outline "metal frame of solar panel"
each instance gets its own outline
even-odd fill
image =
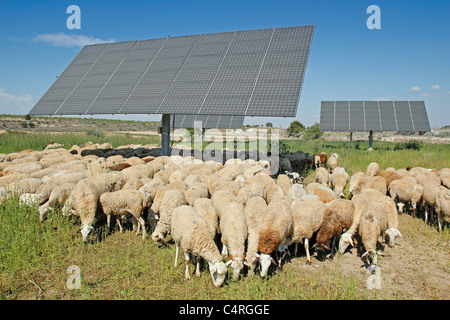
[[[244,121],[245,116],[234,116],[212,115],[170,115],[170,128],[194,128],[194,122],[197,121],[201,122],[201,127],[204,129],[216,128],[223,129],[241,129]],[[163,127],[162,126],[162,122],[159,123],[159,128]]]
[[[222,115],[292,117],[296,115],[314,29],[314,25],[228,32],[90,45],[84,47],[62,73],[29,113],[31,115],[79,115],[102,114],[151,114]]]
[[[336,132],[374,132],[389,131],[412,132],[430,132],[430,127],[424,101],[321,101],[320,123],[319,127],[321,131]]]

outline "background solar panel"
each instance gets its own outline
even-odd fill
[[[85,46],[30,112],[31,115],[86,114],[198,114],[272,116],[295,116],[297,109],[303,80],[314,30],[314,26],[293,27],[206,34]]]
[[[194,121],[201,121],[201,127],[207,129],[211,128],[228,129],[241,129],[244,121],[245,116],[231,116],[211,115],[171,115],[170,120],[170,127],[179,128],[194,128]],[[158,127],[162,127],[161,121]],[[175,116],[175,122],[173,122],[173,117]]]
[[[409,132],[426,131],[430,131],[430,127],[424,101],[321,101],[320,130],[332,132],[352,132],[385,131],[404,131]]]

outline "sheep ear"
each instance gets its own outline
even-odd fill
[[[403,237],[399,230],[396,230],[396,235],[401,237],[402,239]]]
[[[224,265],[229,266],[232,262],[232,260],[230,260]]]
[[[352,239],[352,236],[350,236],[349,239],[350,245],[354,247],[354,243]]]
[[[274,259],[273,258],[272,256],[271,258],[271,262],[277,266],[278,268],[278,265]]]
[[[244,261],[244,265],[248,267],[251,267],[251,264],[246,261]]]

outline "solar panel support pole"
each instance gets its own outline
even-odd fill
[[[170,154],[170,115],[168,114],[163,114],[162,117],[161,138],[161,155],[164,156],[169,156]]]
[[[353,134],[351,131],[349,137],[350,142],[352,142],[353,138]]]
[[[374,131],[370,130],[369,135],[369,149],[372,149],[373,143],[373,132]]]

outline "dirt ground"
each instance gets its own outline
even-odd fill
[[[367,291],[368,297],[377,289],[378,298],[383,299],[450,299],[450,241],[449,232],[447,228],[441,235],[435,226],[426,225],[422,220],[403,213],[399,218],[399,229],[404,238],[399,238],[394,248],[389,248],[386,244],[384,254],[378,261],[380,267],[374,276],[367,270],[361,257],[357,257],[357,248],[352,248],[343,255],[332,260],[319,261],[316,255],[312,258],[312,265],[307,265],[304,255],[291,260],[289,266],[295,272],[313,274],[317,275],[330,273],[330,270],[339,270],[343,282],[351,280],[361,292]]]

